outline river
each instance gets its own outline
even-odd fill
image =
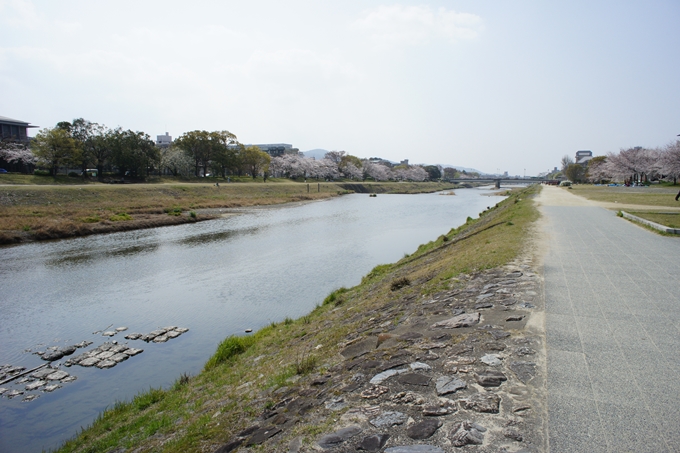
[[[0,248],[0,363],[31,368],[44,363],[34,352],[52,346],[66,346],[86,340],[94,342],[89,348],[80,349],[74,355],[110,340],[95,331],[123,326],[130,329],[112,338],[124,344],[124,335],[131,332],[147,333],[161,326],[189,327],[190,331],[165,343],[130,341],[130,345],[145,351],[109,369],[76,367],[60,367],[78,378],[51,393],[29,392],[14,398],[0,397],[0,452],[34,452],[54,448],[92,422],[98,414],[118,400],[126,400],[151,387],[169,387],[182,373],[197,374],[223,338],[291,317],[296,318],[310,312],[329,292],[342,286],[352,287],[377,264],[394,262],[424,243],[434,239],[501,200],[487,188],[457,190],[455,196],[436,194],[402,195],[348,195],[325,201],[245,210],[239,215],[185,225],[14,246]],[[40,395],[36,400],[22,403],[22,398],[31,393]],[[3,387],[23,390],[25,385],[14,382]]]

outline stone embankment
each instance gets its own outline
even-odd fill
[[[546,452],[545,349],[540,277],[533,272],[529,260],[461,277],[457,288],[428,297],[408,295],[389,304],[379,313],[355,315],[368,318],[363,327],[345,338],[327,373],[306,376],[265,396],[275,402],[245,429],[233,435],[229,442],[212,450],[216,453],[243,452],[258,444],[258,451],[285,452],[312,452],[383,451],[387,453],[430,453],[464,451],[503,453]],[[317,427],[315,436],[299,435],[311,426]]]

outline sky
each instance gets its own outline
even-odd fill
[[[486,172],[534,175],[558,166],[562,156],[588,149],[598,156],[632,146],[658,147],[675,140],[680,132],[680,0],[555,0],[494,0],[397,2],[364,0],[211,1],[137,0],[0,0],[0,114],[47,128],[79,117],[111,127],[143,131],[154,137],[167,131],[175,138],[190,130],[229,130],[243,143],[289,143],[303,151],[312,149],[343,150],[356,156],[470,167]]]

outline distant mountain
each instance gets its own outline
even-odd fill
[[[313,150],[305,151],[303,153],[304,157],[310,158],[314,158],[318,160],[323,159],[328,150],[322,149],[311,149]]]

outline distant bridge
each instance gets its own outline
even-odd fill
[[[487,178],[460,178],[442,179],[445,181],[455,183],[478,182],[493,182],[497,189],[501,189],[501,183],[528,184],[539,183],[556,184],[560,181],[542,178],[533,178],[529,179],[525,178],[507,178],[489,177]]]

